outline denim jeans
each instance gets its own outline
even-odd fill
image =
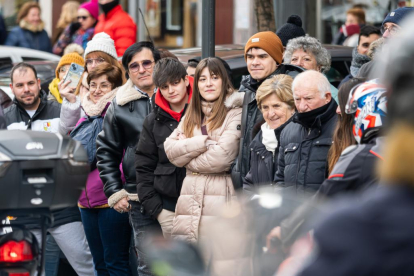
[[[129,251],[131,231],[131,227],[129,223],[128,214],[121,214],[111,208],[99,208],[93,209],[81,208],[81,215],[86,235],[92,255],[97,276],[109,276],[122,275],[131,276],[131,269],[129,263]]]
[[[153,276],[149,266],[149,261],[146,255],[146,245],[149,240],[148,240],[151,235],[162,235],[161,227],[159,223],[144,212],[141,212],[141,203],[134,201],[130,201],[131,207],[129,214],[129,218],[133,229],[134,235],[135,246],[138,256],[138,276]]]
[[[60,249],[52,235],[48,234],[47,235],[46,239],[45,258],[45,275],[48,276],[57,276],[58,274],[59,264],[61,252],[61,249]]]

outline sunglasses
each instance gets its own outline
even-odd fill
[[[145,60],[141,62],[142,67],[146,70],[151,69],[152,65],[155,62],[150,60],[149,60]],[[138,62],[135,62],[130,65],[129,66],[129,70],[134,73],[138,71],[139,71],[140,65]]]
[[[88,16],[77,16],[77,20],[79,21],[80,20],[85,20],[90,17]]]

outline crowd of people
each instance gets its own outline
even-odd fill
[[[123,10],[120,4],[120,0],[91,0],[82,4],[77,1],[67,1],[62,7],[62,11],[58,20],[54,36],[50,39],[44,28],[44,24],[41,18],[41,7],[37,1],[29,1],[22,5],[17,15],[17,26],[12,29],[4,40],[4,45],[28,48],[52,53],[62,56],[66,53],[76,51],[82,55],[88,43],[97,33],[104,32],[108,34],[114,41],[116,49],[116,55],[120,57],[130,45],[136,41],[137,28],[135,23],[128,13]],[[103,13],[99,15],[100,7]]]
[[[231,71],[226,61],[215,57],[190,60],[186,68],[174,55],[146,41],[136,43],[127,33],[135,33],[134,27],[107,23],[123,15],[118,1],[102,1],[103,14],[98,17],[98,4],[93,0],[76,7],[78,23],[68,20],[53,50],[63,54],[48,92],[41,90],[35,67],[25,62],[15,65],[11,72],[11,88],[15,97],[11,106],[0,110],[0,128],[55,132],[70,136],[81,143],[87,151],[91,169],[77,207],[53,211],[54,223],[50,225],[46,253],[57,243],[78,275],[155,275],[148,253],[152,237],[156,236],[200,246],[204,262],[211,275],[311,275],[410,275],[414,272],[407,258],[413,251],[412,222],[407,220],[413,201],[410,146],[406,139],[414,138],[412,123],[412,71],[404,71],[413,61],[412,35],[403,37],[400,52],[387,51],[387,64],[381,64],[376,55],[383,48],[396,43],[398,33],[404,34],[401,22],[414,13],[414,8],[400,8],[387,15],[380,29],[364,25],[357,36],[350,73],[337,90],[324,75],[332,65],[329,53],[318,40],[302,32],[300,18],[293,16],[276,32],[260,32],[253,35],[245,44],[245,58],[249,75],[243,77],[238,90],[233,87]],[[257,201],[263,206],[268,191],[301,203],[292,208],[280,208],[264,219],[267,226],[256,232],[248,205]],[[64,78],[73,62],[85,69],[75,89]],[[39,20],[40,7],[32,3],[19,18],[27,25]],[[341,208],[314,224],[312,216],[321,213],[326,202]],[[11,223],[25,223],[40,240],[39,224],[23,216]],[[366,23],[364,18],[352,9],[348,14],[349,25]],[[343,205],[332,200],[342,195],[351,195],[357,203]],[[63,51],[72,42],[84,47],[84,53]],[[53,259],[46,259],[46,275],[56,275]],[[403,184],[381,189],[378,184],[382,181]],[[382,165],[381,175],[376,174],[377,163]],[[285,201],[276,204],[277,196],[270,203],[283,206]],[[386,69],[397,67],[391,75]],[[390,129],[387,140],[385,126]],[[393,237],[399,243],[392,245]]]

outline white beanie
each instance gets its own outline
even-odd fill
[[[85,60],[88,54],[92,52],[99,51],[104,52],[113,57],[116,59],[118,59],[113,39],[107,34],[105,32],[101,32],[97,34],[87,43],[87,44],[84,55]]]

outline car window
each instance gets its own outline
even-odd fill
[[[46,59],[42,58],[30,57],[25,57],[23,56],[21,57],[24,62],[33,61],[43,61]]]
[[[12,65],[12,61],[10,57],[3,57],[1,58],[0,59],[0,67],[10,66]]]
[[[346,60],[343,60],[339,61],[332,61],[330,70],[329,71],[325,73],[329,81],[333,86],[338,87],[340,83],[349,73],[349,65]]]

